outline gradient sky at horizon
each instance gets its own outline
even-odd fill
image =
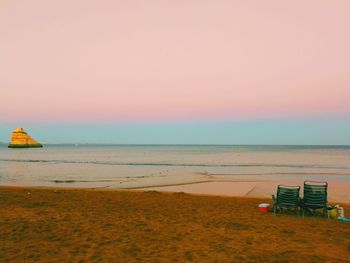
[[[198,0],[162,1],[61,0],[55,1],[35,0],[31,1],[3,0],[0,4],[0,130],[0,141],[8,141],[9,131],[18,126],[31,129],[48,142],[175,143],[227,143],[326,144],[349,144],[350,98],[350,30],[350,1],[338,0],[279,1],[275,0],[219,1]],[[93,132],[82,140],[78,132],[84,132],[88,126]],[[60,127],[61,135],[53,135],[52,126]],[[119,129],[125,134],[116,139]]]

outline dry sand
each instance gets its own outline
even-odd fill
[[[255,262],[350,262],[350,223],[343,223],[318,217],[298,217],[294,215],[286,215],[260,214],[257,210],[257,204],[271,200],[262,199],[207,196],[201,196],[179,193],[168,194],[151,191],[147,192],[113,191],[19,188],[0,187],[0,262],[7,262],[224,262],[240,262],[244,261]],[[346,212],[350,214],[350,205],[344,205]]]

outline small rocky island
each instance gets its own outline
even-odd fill
[[[22,148],[43,147],[42,144],[41,144],[35,140],[25,132],[23,128],[16,128],[12,133],[11,139],[11,143],[7,146],[10,148]]]

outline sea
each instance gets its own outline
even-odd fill
[[[105,189],[122,189],[179,192],[198,194],[257,197],[269,197],[275,193],[277,185],[301,185],[301,192],[304,181],[327,181],[329,186],[329,199],[338,202],[350,202],[350,146],[281,146],[261,145],[257,146],[235,145],[97,145],[46,145],[42,148],[11,149],[4,145],[0,145],[0,186],[33,186],[37,187]]]

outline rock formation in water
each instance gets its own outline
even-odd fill
[[[7,146],[10,148],[25,148],[38,147],[42,147],[42,144],[41,144],[32,138],[25,132],[23,128],[16,128],[12,133],[11,139],[11,143]]]

